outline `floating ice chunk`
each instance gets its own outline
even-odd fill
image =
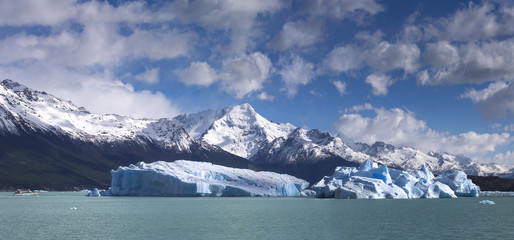
[[[93,190],[89,192],[87,196],[94,197],[99,197],[101,196],[100,191],[96,188],[93,189]]]
[[[335,198],[342,199],[372,199],[395,198],[408,198],[408,196],[403,189],[395,185],[391,184],[387,184],[381,179],[372,178],[359,176],[353,176],[341,186],[335,190]]]
[[[311,188],[316,192],[316,197],[353,198],[455,198],[458,196],[469,196],[473,197],[478,196],[480,189],[469,180],[465,174],[459,171],[452,171],[446,172],[442,175],[435,178],[433,174],[423,165],[420,170],[411,170],[403,171],[395,169],[391,169],[384,165],[379,165],[370,161],[366,161],[357,168],[349,167],[337,167],[333,175],[324,177]]]
[[[300,196],[303,190],[309,186],[308,182],[288,175],[269,172],[257,172],[247,169],[238,169],[221,166],[210,163],[180,160],[173,162],[165,162],[161,161],[148,164],[142,162],[128,167],[119,167],[116,171],[112,170],[112,185],[110,189],[102,193],[102,195],[126,196]]]
[[[419,188],[425,194],[421,195],[421,198],[458,198],[450,187],[440,182],[424,183],[423,181],[419,181],[415,186]]]
[[[496,203],[494,201],[486,200],[483,200],[479,201],[479,203],[489,205],[493,205]]]
[[[312,190],[308,189],[304,189],[303,191],[302,189],[301,196],[309,197],[312,196],[316,196],[316,192]]]
[[[453,190],[457,196],[472,197],[478,197],[480,194],[480,188],[476,185],[472,183],[472,180],[468,179],[466,174],[464,172],[456,170],[447,170],[441,175],[434,179],[449,186]]]

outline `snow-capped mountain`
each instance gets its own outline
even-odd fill
[[[147,140],[157,143],[166,148],[182,151],[190,151],[189,147],[195,142],[182,127],[175,124],[170,120],[166,119],[155,120],[151,119],[137,119],[111,114],[103,115],[90,113],[82,107],[78,107],[69,102],[43,92],[33,90],[10,80],[4,80],[0,85],[0,131],[4,134],[8,133],[18,135],[24,133],[41,131],[46,132],[51,132],[58,135],[66,135],[78,140],[90,142],[112,142],[128,140],[140,141]]]
[[[296,128],[288,123],[276,124],[259,115],[248,103],[236,106],[224,108],[218,111],[209,110],[194,114],[184,114],[174,118],[175,123],[184,127],[193,138],[204,141],[210,144],[218,146],[227,151],[236,155],[249,159],[261,148],[277,138],[286,136]]]
[[[34,187],[33,183],[21,183],[28,178],[21,175],[30,173],[43,180],[56,179],[63,175],[64,170],[76,173],[61,182],[88,184],[107,185],[109,180],[108,171],[118,166],[143,161],[151,162],[161,160],[186,159],[211,162],[232,167],[247,168],[257,168],[247,160],[229,153],[216,146],[194,139],[179,125],[172,119],[139,119],[110,114],[94,114],[69,102],[42,91],[37,91],[10,80],[3,80],[0,84],[0,177],[0,183],[6,179],[13,182],[6,185],[21,187],[25,186]],[[55,186],[56,181],[42,186],[49,187]],[[91,179],[89,175],[96,175],[96,179]],[[21,170],[16,174],[13,168]],[[51,178],[44,174],[54,174]]]
[[[510,176],[514,170],[504,166],[479,164],[463,156],[435,152],[425,153],[409,147],[396,147],[380,142],[371,145],[359,143],[315,129],[309,130],[298,128],[288,123],[274,123],[261,116],[247,103],[218,110],[209,110],[193,114],[185,114],[169,119],[139,119],[110,114],[94,114],[69,102],[44,92],[33,90],[10,80],[5,80],[0,83],[0,183],[9,186],[67,186],[78,183],[83,184],[71,186],[106,186],[109,182],[108,169],[141,161],[152,162],[162,160],[169,161],[184,159],[209,162],[230,167],[258,169],[285,173],[304,179],[312,183],[327,175],[331,175],[336,166],[356,166],[367,160],[402,169],[418,169],[423,165],[436,174],[448,169],[461,170],[470,175],[493,175]],[[28,179],[39,179],[42,185],[36,185]]]
[[[403,169],[418,169],[425,164],[429,170],[437,174],[450,169],[460,170],[472,175],[488,175],[509,174],[512,170],[508,167],[495,164],[482,164],[474,162],[463,156],[435,152],[425,153],[411,147],[397,147],[381,142],[377,142],[371,145],[360,143],[356,143],[340,136],[333,136],[327,132],[321,132],[317,129],[309,130],[297,128],[290,124],[279,124],[267,120],[260,115],[248,104],[228,107],[218,111],[210,110],[194,114],[186,114],[178,116],[174,119],[177,125],[182,125],[193,137],[221,147],[225,150],[259,164],[309,180],[314,175],[307,171],[315,172],[321,168],[326,169],[335,164],[357,165],[367,160],[371,160],[392,167]]]

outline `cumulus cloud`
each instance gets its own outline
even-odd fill
[[[393,84],[395,80],[390,78],[391,77],[380,73],[376,74],[372,74],[366,77],[365,82],[372,86],[372,94],[378,96],[383,95],[387,95],[388,91],[388,89],[387,88]]]
[[[374,69],[386,71],[397,69],[402,69],[406,72],[411,72],[415,71],[418,67],[419,58],[420,54],[420,50],[418,46],[414,44],[398,43],[392,44],[386,41],[382,41],[370,50],[364,51],[363,58],[367,63],[370,66]]]
[[[511,117],[514,116],[514,86],[512,82],[499,81],[490,83],[489,86],[481,90],[477,90],[473,88],[468,90],[464,93],[459,96],[462,98],[468,98],[472,100],[477,105],[480,112],[482,116],[485,120],[489,120],[509,116]]]
[[[314,0],[310,1],[304,1],[302,7],[304,12],[312,16],[326,16],[330,18],[336,19],[340,19],[349,18],[353,20],[360,21],[364,17],[368,16],[372,16],[380,12],[385,10],[385,8],[375,0],[364,0],[360,1],[346,0]]]
[[[262,89],[262,84],[269,78],[271,67],[271,62],[268,57],[260,52],[255,52],[250,55],[243,55],[236,57],[230,58],[224,61],[220,75],[221,81],[221,88],[227,92],[234,94],[238,99],[250,93]]]
[[[416,44],[399,42],[395,43],[391,43],[387,41],[382,40],[383,34],[379,31],[372,34],[366,33],[360,33],[356,34],[355,38],[361,41],[362,45],[349,44],[339,47],[334,48],[326,57],[324,61],[324,67],[335,72],[347,72],[360,69],[365,66],[364,63],[373,70],[384,72],[399,69],[409,73],[413,73],[418,69],[419,65],[420,49]]]
[[[259,100],[266,101],[272,101],[274,100],[274,96],[270,95],[265,92],[261,92],[261,93],[257,95],[257,97]]]
[[[491,134],[487,133],[481,134],[472,131],[456,135],[451,135],[445,132],[438,132],[428,127],[425,121],[417,119],[413,112],[399,108],[387,109],[374,109],[375,117],[366,117],[356,113],[347,113],[342,115],[335,123],[335,128],[342,134],[354,140],[371,144],[377,141],[382,141],[399,146],[408,146],[416,148],[426,152],[434,150],[437,151],[445,151],[460,154],[481,154],[495,151],[497,146],[507,144],[512,141],[508,133],[496,134]]]
[[[199,0],[197,1],[176,1],[167,8],[170,13],[182,21],[191,23],[191,22],[199,24],[209,31],[212,30],[221,30],[228,35],[229,44],[220,44],[217,48],[220,53],[227,55],[238,53],[244,53],[248,46],[253,44],[252,37],[258,37],[260,29],[256,23],[258,15],[272,14],[286,6],[282,1],[270,0],[257,0],[241,1],[223,0],[217,1]]]
[[[144,82],[152,84],[158,83],[159,81],[159,69],[158,67],[156,68],[146,68],[145,72],[143,72],[134,76],[134,79]]]
[[[471,42],[457,46],[451,45],[447,42],[441,42],[433,44],[429,44],[424,54],[425,59],[429,63],[431,67],[428,71],[429,77],[427,80],[419,83],[426,84],[449,84],[480,83],[501,80],[509,80],[514,78],[514,70],[512,67],[514,64],[514,38],[499,41],[495,40],[484,42]],[[438,63],[437,60],[443,60]]]
[[[507,152],[497,154],[493,157],[492,162],[508,165],[514,165],[514,151],[505,151]]]
[[[290,97],[292,97],[296,95],[299,86],[308,84],[315,76],[314,70],[314,65],[311,63],[306,61],[302,58],[296,55],[286,60],[281,59],[281,63],[283,66],[278,73],[285,85],[285,89]]]
[[[473,88],[468,90],[464,93],[459,96],[462,98],[468,98],[472,100],[475,103],[483,101],[491,97],[509,86],[509,83],[501,81],[497,81],[499,82],[494,82],[490,83],[488,87],[484,89],[480,90],[477,90]]]
[[[345,45],[347,46],[338,47],[334,48],[327,56],[324,61],[324,66],[329,69],[338,73],[343,72],[347,72],[352,70],[361,68],[362,64],[361,56],[361,52],[359,48],[355,46],[351,45]]]
[[[219,80],[218,76],[216,72],[208,63],[204,62],[192,62],[188,68],[181,71],[179,75],[179,80],[187,85],[192,85],[209,86],[215,82]]]
[[[366,110],[372,110],[375,108],[369,103],[364,103],[366,104],[359,105],[355,105],[350,108],[343,109],[345,113],[352,112],[358,112]]]
[[[279,33],[268,43],[268,47],[272,49],[285,50],[296,47],[303,47],[311,45],[319,41],[323,34],[323,23],[319,20],[314,19],[310,19],[306,21],[302,20],[294,21],[289,21],[285,23]]]
[[[26,0],[28,1],[0,1],[0,25],[4,25],[17,26],[38,24],[39,25],[52,25],[59,24],[75,16],[78,9],[74,6],[76,1],[74,0],[52,1]],[[24,13],[26,14],[19,14]]]
[[[345,94],[346,92],[347,84],[345,82],[339,81],[333,81],[333,83],[336,88],[341,96]]]
[[[44,34],[23,30],[7,35],[0,40],[0,50],[2,54],[0,61],[0,70],[4,76],[23,83],[34,88],[45,90],[84,106],[94,112],[119,114],[140,117],[169,117],[177,114],[180,109],[161,93],[135,89],[129,84],[124,83],[113,73],[128,60],[147,59],[153,61],[187,56],[197,40],[197,33],[173,29],[161,25],[162,21],[168,21],[174,17],[162,13],[160,9],[154,9],[139,1],[123,3],[115,6],[106,2],[92,1],[72,1],[46,2],[30,1],[4,1],[0,3],[0,26],[43,26],[49,31]],[[133,79],[154,83],[158,82],[159,68],[151,67],[145,72],[137,75]]]
[[[71,100],[76,106],[82,106],[91,111],[97,113],[110,114],[115,113],[123,116],[160,118],[165,117],[172,117],[181,113],[181,109],[160,92],[152,92],[144,90],[136,90],[131,84],[123,83],[110,73],[102,71],[100,72],[80,71],[58,66],[50,65],[43,63],[37,63],[23,68],[4,66],[0,66],[0,70],[6,78],[12,79],[28,86],[34,89],[42,90],[67,100]]]
[[[491,3],[484,2],[483,4],[477,4],[470,2],[467,6],[457,11],[451,17],[438,19],[434,24],[430,24],[427,28],[429,28],[430,37],[434,37],[440,40],[461,41],[466,41],[483,40],[506,35],[514,33],[514,27],[511,22],[514,18],[514,8],[503,6],[497,6]]]

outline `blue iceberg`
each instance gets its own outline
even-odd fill
[[[423,165],[420,170],[409,170],[405,171],[389,168],[384,165],[379,165],[369,160],[361,164],[358,168],[350,167],[337,167],[333,175],[325,177],[312,187],[315,192],[317,197],[330,198],[371,199],[375,199],[390,198],[394,199],[403,198],[455,198],[459,196],[472,197],[477,197],[480,193],[480,188],[469,179],[465,173],[455,170],[446,171],[441,175],[436,177]]]

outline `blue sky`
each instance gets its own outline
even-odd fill
[[[114,113],[137,117],[172,117],[178,114],[249,103],[263,116],[276,122],[289,122],[299,127],[316,128],[363,142],[385,141],[400,146],[412,146],[425,151],[433,150],[464,154],[480,161],[514,164],[513,141],[514,84],[514,5],[508,1],[389,1],[372,0],[234,1],[229,0],[207,1],[50,1],[27,0],[23,1],[1,1],[0,9],[0,74],[36,89],[48,91],[97,113]]]

